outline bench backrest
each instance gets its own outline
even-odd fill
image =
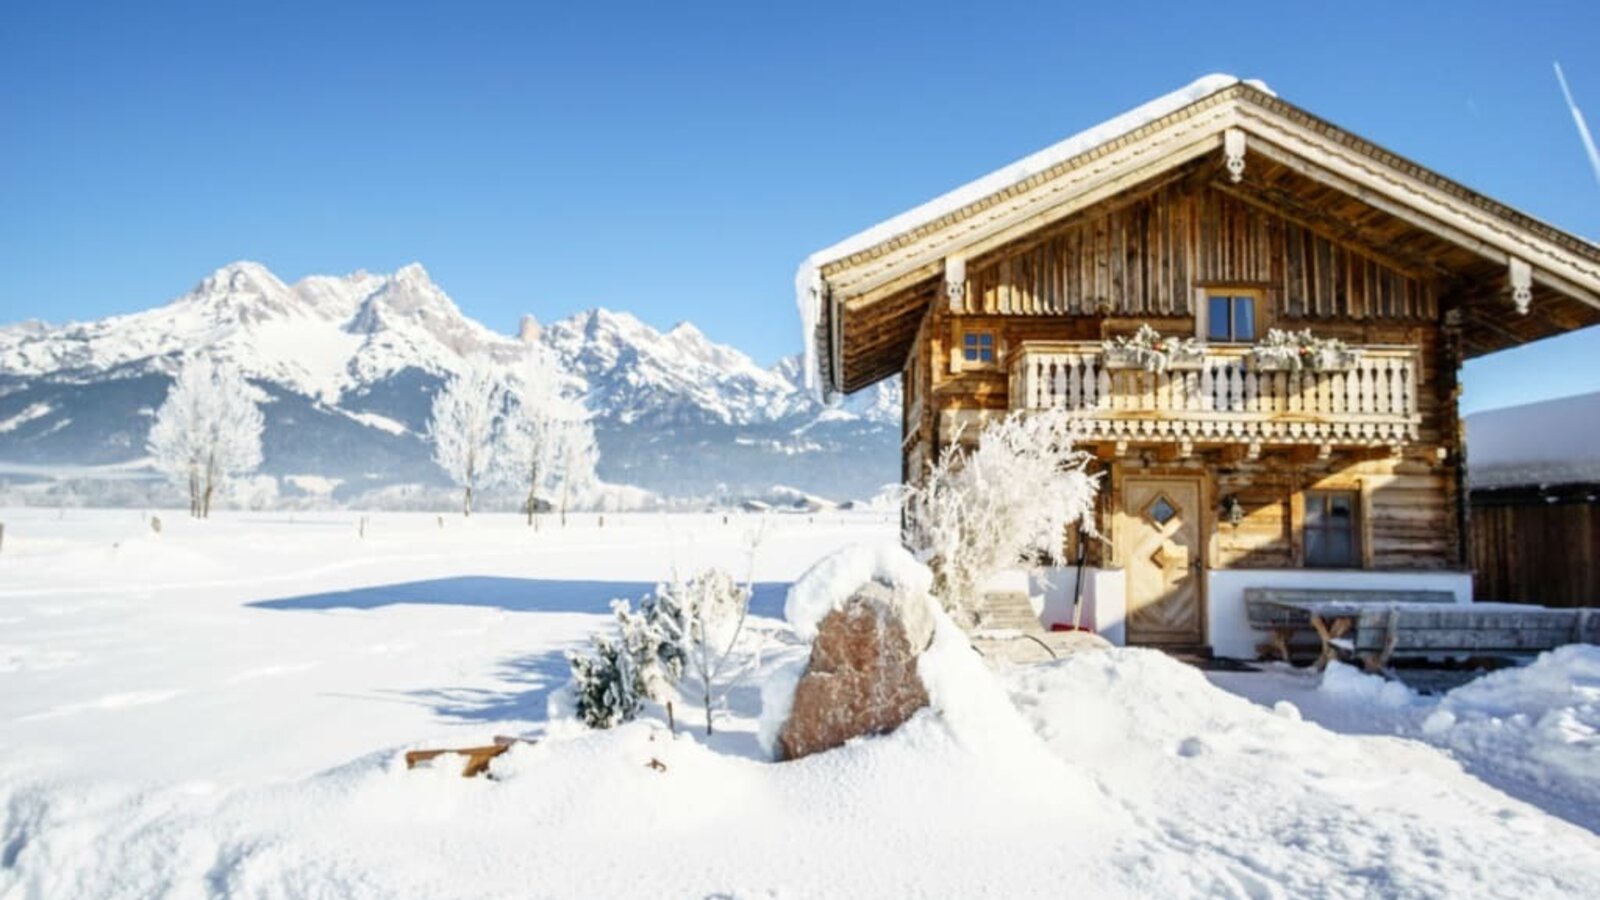
[[[1432,610],[1405,609],[1389,610],[1377,609],[1360,614],[1353,636],[1354,647],[1359,652],[1380,650],[1385,644],[1391,625],[1390,616],[1394,616],[1395,652],[1470,652],[1535,653],[1572,643],[1600,644],[1600,612],[1583,609],[1552,609],[1532,606],[1524,610],[1487,609],[1464,603],[1455,607]]]
[[[1247,588],[1244,593],[1248,618],[1251,625],[1257,627],[1309,626],[1310,618],[1305,612],[1272,605],[1279,600],[1389,604],[1396,603],[1430,603],[1447,604],[1454,603],[1456,598],[1452,592],[1439,590],[1396,590],[1374,589],[1367,590],[1288,588]]]

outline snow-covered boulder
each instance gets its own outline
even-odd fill
[[[933,639],[932,608],[897,595],[905,588],[874,579],[861,585],[840,608],[830,610],[820,621],[807,666],[789,701],[787,718],[776,738],[777,758],[792,760],[837,747],[856,737],[892,731],[929,703],[929,697],[918,672],[918,657]]]
[[[929,703],[929,690],[919,670],[919,659],[933,642],[940,611],[929,593],[931,573],[895,542],[846,546],[818,562],[793,585],[786,600],[785,617],[799,637],[814,639],[804,669],[792,670],[764,686],[761,737],[769,752],[779,759],[795,759],[844,744],[855,737],[892,731]]]

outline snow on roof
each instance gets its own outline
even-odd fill
[[[1566,484],[1582,482],[1600,482],[1600,392],[1477,413],[1467,417],[1468,471],[1470,487],[1485,488],[1541,484]]]
[[[817,387],[817,353],[815,333],[820,316],[820,268],[927,224],[976,201],[1007,188],[1235,84],[1246,83],[1266,93],[1273,93],[1262,81],[1244,80],[1229,74],[1210,74],[1174,91],[1139,106],[1074,135],[810,255],[798,268],[795,281],[796,298],[804,331],[805,353],[804,377],[807,388]]]

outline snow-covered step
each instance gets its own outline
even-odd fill
[[[979,617],[981,628],[991,630],[1004,629],[1043,634],[1044,629],[1027,594],[1019,592],[993,592],[985,595]]]

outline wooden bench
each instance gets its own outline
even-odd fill
[[[1374,590],[1279,588],[1247,588],[1244,593],[1248,621],[1251,628],[1270,633],[1270,639],[1261,646],[1262,656],[1275,655],[1287,663],[1290,659],[1290,646],[1297,635],[1315,636],[1318,643],[1304,645],[1310,648],[1321,647],[1325,654],[1330,641],[1342,640],[1350,625],[1325,621],[1319,623],[1310,611],[1299,604],[1306,602],[1324,602],[1380,606],[1404,603],[1448,604],[1456,602],[1453,592],[1437,590]],[[1327,660],[1319,658],[1318,667],[1325,666]]]
[[[1600,644],[1600,616],[1590,609],[1553,609],[1523,604],[1442,602],[1436,598],[1375,600],[1366,596],[1356,599],[1330,596],[1333,592],[1303,592],[1318,596],[1282,596],[1256,596],[1257,610],[1251,610],[1251,622],[1273,630],[1275,642],[1287,660],[1287,638],[1303,615],[1322,643],[1316,666],[1320,669],[1343,655],[1358,658],[1369,671],[1382,671],[1395,656],[1422,657],[1441,655],[1522,655],[1538,653],[1570,643]]]
[[[1557,609],[1510,603],[1475,603],[1423,609],[1413,605],[1396,605],[1384,610],[1370,609],[1361,611],[1354,619],[1351,629],[1351,652],[1371,671],[1383,671],[1394,656],[1422,657],[1436,655],[1531,655],[1573,643],[1600,644],[1600,617],[1587,608]]]

